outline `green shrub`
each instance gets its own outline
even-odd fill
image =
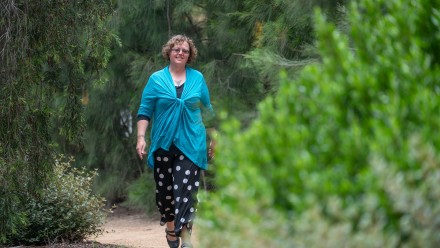
[[[440,165],[437,161],[440,150],[440,137],[437,133],[440,128],[440,82],[440,2],[426,0],[416,1],[394,0],[365,0],[352,4],[347,17],[350,25],[346,34],[337,31],[333,24],[326,23],[318,10],[316,17],[317,45],[321,56],[321,63],[306,67],[295,82],[282,73],[280,89],[274,97],[269,97],[259,105],[260,117],[242,132],[239,123],[233,120],[223,125],[217,147],[216,164],[217,192],[204,197],[199,224],[204,232],[199,243],[204,247],[440,247],[439,207],[440,195],[435,185],[439,182]]]
[[[440,179],[440,158],[431,145],[422,144],[420,137],[414,136],[409,140],[409,151],[410,155],[420,167],[411,171],[403,171],[388,163],[381,157],[371,157],[372,175],[378,179],[376,187],[383,189],[383,192],[390,201],[390,208],[399,215],[397,226],[392,229],[388,228],[390,219],[381,202],[381,196],[373,192],[366,192],[355,201],[344,207],[344,199],[336,195],[330,196],[322,201],[315,200],[314,205],[302,213],[294,222],[295,235],[292,243],[294,247],[433,247],[439,247],[440,243],[440,203],[440,189],[437,185]]]
[[[101,227],[106,216],[106,212],[103,208],[105,204],[103,198],[92,194],[91,189],[93,181],[97,175],[97,171],[88,172],[84,169],[71,168],[72,159],[61,158],[57,159],[52,179],[42,192],[40,198],[33,198],[31,197],[26,207],[27,223],[18,233],[10,238],[14,244],[49,244],[61,242],[77,242],[82,241],[89,236],[100,234],[102,231]]]

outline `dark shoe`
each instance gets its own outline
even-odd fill
[[[167,242],[170,248],[177,248],[179,247],[179,243],[180,243],[179,239],[175,234],[174,230],[170,231],[166,229],[165,228]],[[174,240],[170,240],[169,241],[168,236],[172,237],[176,237],[178,239]]]

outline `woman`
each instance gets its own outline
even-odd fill
[[[163,46],[162,53],[163,57],[169,61],[169,65],[151,75],[144,89],[138,113],[137,132],[137,153],[142,160],[146,154],[145,133],[150,122],[152,122],[151,141],[147,158],[149,167],[153,168],[156,185],[156,203],[161,215],[161,225],[166,225],[166,239],[170,247],[179,247],[179,236],[182,240],[182,247],[191,247],[190,235],[193,222],[195,216],[197,200],[196,196],[199,186],[200,170],[205,170],[207,166],[206,132],[202,117],[201,110],[206,111],[211,118],[213,114],[208,88],[203,76],[200,72],[187,66],[187,63],[193,62],[197,55],[197,50],[192,40],[183,35],[175,35]]]

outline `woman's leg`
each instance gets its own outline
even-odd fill
[[[174,221],[168,221],[170,222],[166,222],[166,230],[170,231],[174,231],[175,229]],[[166,236],[167,240],[171,241],[175,241],[179,238],[178,237],[177,235],[172,236],[167,234]]]
[[[184,225],[181,230],[180,235],[180,236],[182,239],[182,243],[192,244],[191,243],[191,233],[192,231],[185,226],[187,225]]]
[[[155,163],[154,172],[154,176],[156,184],[156,204],[161,215],[161,220],[160,225],[167,225],[167,230],[174,231],[174,217],[175,219],[174,208],[175,202],[172,188],[173,186],[173,168],[172,168],[174,156],[165,152],[155,152],[154,155]],[[167,234],[167,239],[171,241],[177,240],[177,238]]]
[[[190,242],[190,236],[195,215],[197,202],[197,194],[200,183],[199,181],[200,177],[200,168],[197,166],[183,154],[179,154],[175,159],[173,169],[174,181],[173,192],[174,190],[175,208],[175,231],[178,236],[182,237],[182,242]]]

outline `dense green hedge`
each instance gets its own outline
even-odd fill
[[[440,137],[437,132],[440,128],[440,2],[425,0],[417,1],[395,0],[365,1],[350,6],[347,18],[350,26],[345,34],[340,32],[317,11],[316,26],[321,63],[305,67],[298,80],[292,81],[286,73],[281,73],[281,85],[277,95],[268,98],[259,105],[260,117],[248,128],[242,132],[237,120],[228,121],[221,129],[216,158],[216,174],[217,192],[203,197],[199,224],[204,233],[199,236],[203,247],[436,247],[440,244],[440,191],[436,185],[440,179]]]

